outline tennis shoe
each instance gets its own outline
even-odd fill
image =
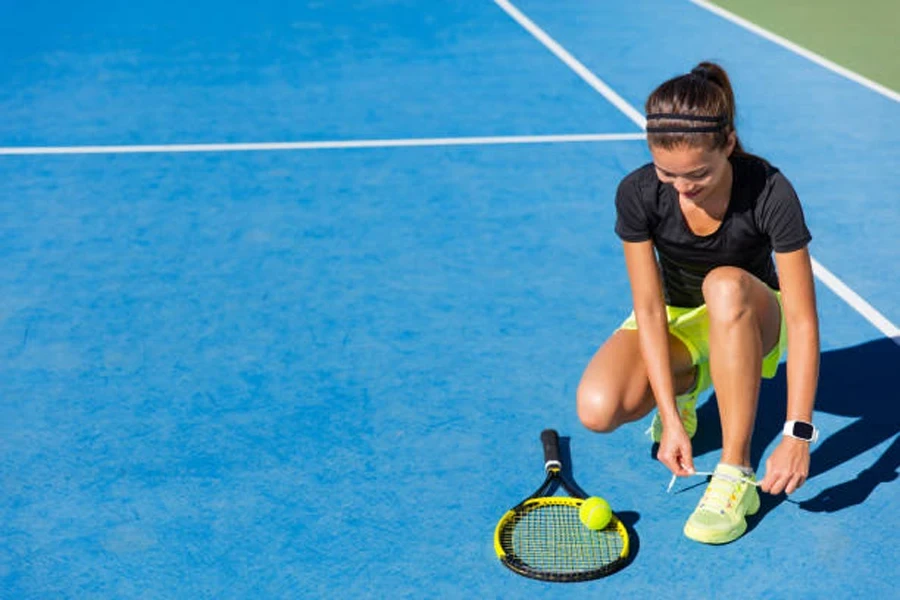
[[[687,537],[696,541],[709,544],[725,544],[738,538],[746,531],[747,525],[745,516],[755,514],[761,507],[754,474],[746,475],[740,468],[720,463],[712,475],[706,490],[697,507],[685,524],[684,533]]]
[[[696,381],[693,390],[676,398],[676,408],[682,423],[689,438],[693,438],[697,430],[698,423],[696,409],[699,396],[702,392],[709,388],[711,382],[708,363],[703,363],[697,366]],[[646,432],[654,443],[660,443],[662,437],[663,425],[658,411],[656,411],[652,423]]]

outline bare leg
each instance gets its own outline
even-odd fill
[[[611,432],[622,424],[644,418],[656,405],[649,383],[646,368],[641,355],[637,330],[618,330],[601,346],[588,365],[582,377],[577,394],[577,407],[579,418],[587,428],[600,432]],[[682,342],[670,335],[670,351],[676,394],[687,392],[693,386],[696,368],[691,364],[690,353]]]
[[[755,421],[760,383],[762,358],[778,343],[781,315],[778,301],[773,292],[761,281],[744,270],[733,267],[720,267],[709,273],[703,284],[703,292],[710,319],[709,345],[710,349],[710,371],[717,398],[721,419],[723,442],[722,463],[750,467],[750,444]]]

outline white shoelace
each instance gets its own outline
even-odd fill
[[[688,476],[710,476],[726,480],[734,483],[743,482],[757,487],[761,484],[747,476],[735,477],[725,473],[692,471]],[[673,475],[666,489],[666,494],[670,493],[679,475]]]

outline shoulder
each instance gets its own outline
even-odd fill
[[[617,202],[645,202],[655,196],[659,186],[659,181],[657,177],[655,167],[651,162],[634,170],[624,177],[620,182],[617,191]]]
[[[789,252],[803,247],[809,243],[811,236],[807,227],[799,199],[791,183],[781,171],[764,159],[750,155],[741,155],[734,164],[739,169],[742,190],[748,196],[747,200],[752,203],[754,219],[759,227],[769,238],[775,252]]]
[[[619,185],[619,189],[645,189],[650,186],[655,187],[659,182],[653,163],[647,163],[631,172],[622,179]]]
[[[781,170],[762,157],[749,154],[742,154],[732,158],[732,162],[742,186],[759,204],[772,200],[779,201],[797,197],[790,182]]]
[[[631,172],[622,179],[617,190],[615,202],[617,217],[615,230],[622,239],[629,242],[638,242],[650,239],[652,230],[658,220],[656,216],[656,199],[659,183],[652,163],[643,166]]]

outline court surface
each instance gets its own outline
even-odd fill
[[[895,598],[900,411],[897,401],[900,191],[900,95],[854,81],[689,1],[584,2],[274,2],[119,3],[98,0],[81,4],[5,2],[0,21],[0,282],[0,598],[506,598],[599,597]],[[799,192],[813,237],[823,349],[816,421],[822,432],[807,485],[789,498],[767,496],[747,535],[724,548],[695,544],[680,533],[703,490],[701,478],[683,481],[667,496],[668,471],[651,457],[644,421],[603,436],[585,431],[574,412],[575,387],[591,354],[630,310],[629,290],[614,222],[613,192],[622,176],[650,159],[641,130],[641,104],[655,85],[705,59],[719,60],[733,76],[743,144],[783,169]],[[580,487],[608,499],[635,533],[634,562],[611,578],[584,584],[545,584],[521,578],[500,566],[491,547],[495,520],[543,479],[539,432],[549,426],[561,432]],[[761,469],[784,421],[785,368],[763,387],[753,455]],[[715,401],[701,405],[697,468],[711,471],[721,446]]]

